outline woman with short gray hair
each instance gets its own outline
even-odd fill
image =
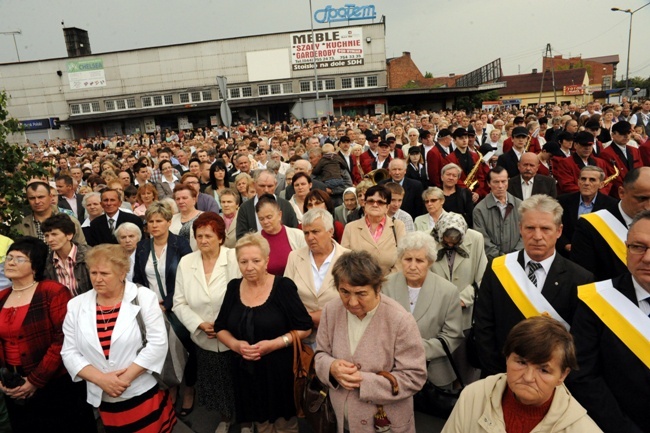
[[[416,231],[421,231],[429,233],[435,226],[439,218],[446,212],[443,207],[445,200],[445,196],[442,189],[435,187],[428,187],[422,194],[422,198],[426,208],[427,214],[416,217],[414,223]]]
[[[450,387],[456,378],[439,339],[443,339],[450,351],[454,351],[463,342],[462,318],[459,295],[455,286],[441,277],[431,272],[430,268],[437,256],[435,240],[427,233],[418,231],[405,234],[398,246],[398,258],[402,266],[402,271],[389,276],[381,291],[395,300],[414,316],[420,333],[428,365],[428,380],[440,387]]]
[[[130,269],[126,276],[127,281],[132,282],[133,280],[133,274],[135,262],[135,254],[137,247],[137,245],[140,241],[142,237],[142,232],[134,223],[126,222],[118,226],[115,231],[115,236],[119,243],[125,250],[129,256],[130,260]]]

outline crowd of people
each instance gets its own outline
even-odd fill
[[[499,112],[440,111],[240,125],[235,127],[51,141],[28,145],[28,159],[41,163],[50,176],[30,180],[25,191],[27,215],[12,228],[21,237],[0,237],[1,266],[0,319],[0,413],[5,413],[14,432],[50,431],[169,432],[199,404],[220,420],[216,432],[227,433],[235,423],[242,432],[298,432],[293,385],[293,338],[315,348],[315,371],[328,390],[340,432],[374,432],[378,418],[388,418],[394,432],[414,432],[413,398],[428,382],[447,391],[467,385],[443,431],[529,431],[588,432],[650,432],[650,412],[646,410],[650,372],[650,106],[649,100],[635,104],[537,107]],[[188,355],[177,387],[160,387],[157,378],[173,345],[181,345]]]

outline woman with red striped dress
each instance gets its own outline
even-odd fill
[[[98,408],[106,433],[148,433],[171,432],[176,422],[175,414],[168,391],[161,391],[151,372],[161,372],[167,351],[167,337],[164,320],[155,294],[147,288],[139,288],[125,279],[130,267],[130,261],[126,252],[118,245],[103,244],[91,249],[86,258],[93,289],[73,299],[69,304],[63,327],[65,337],[61,354],[66,368],[75,381],[87,380],[87,402]],[[138,315],[142,316],[146,334],[146,347],[142,345],[143,339],[137,320]]]

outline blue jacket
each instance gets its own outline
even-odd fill
[[[167,311],[171,311],[173,303],[173,298],[175,289],[176,273],[180,260],[184,256],[192,252],[188,241],[170,232],[168,239],[168,243],[165,266],[165,274],[160,277],[165,279],[166,295],[163,300],[163,306]],[[151,255],[151,239],[143,239],[138,244],[135,257],[133,283],[150,288],[150,284],[145,273],[145,267]]]

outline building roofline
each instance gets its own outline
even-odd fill
[[[212,42],[227,41],[257,37],[272,36],[285,34],[311,32],[310,28],[309,29],[295,30],[261,34],[255,35],[255,34],[216,39],[212,39],[180,43],[127,49],[95,53],[86,56],[72,57],[67,56],[43,59],[8,62],[4,63],[0,63],[0,66],[23,64],[48,61],[71,60],[105,55],[136,51],[182,46]],[[352,27],[385,26],[385,22],[381,21],[376,23],[351,25],[331,27],[315,28],[313,31],[338,29]]]

